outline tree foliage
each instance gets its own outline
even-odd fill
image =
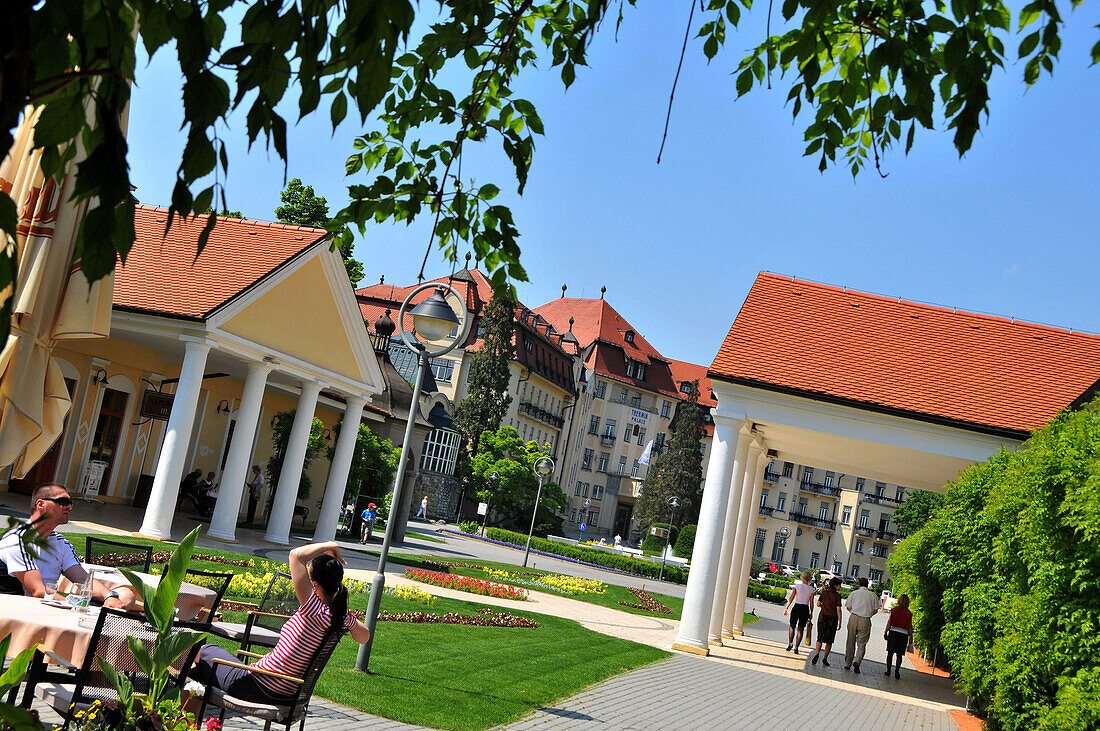
[[[272,434],[272,453],[266,465],[267,478],[273,489],[271,495],[274,496],[274,489],[278,483],[295,416],[296,409],[275,413]],[[308,469],[313,460],[325,452],[324,423],[318,418],[314,417],[311,424],[297,495],[297,499],[308,499],[312,488],[312,481],[308,473]]]
[[[509,364],[514,356],[515,316],[512,301],[504,296],[496,296],[484,307],[479,325],[483,330],[482,346],[471,358],[466,397],[456,406],[453,421],[455,429],[463,436],[464,444],[471,454],[478,453],[478,440],[484,431],[494,431],[500,426],[512,400],[509,390],[511,374]]]
[[[320,228],[326,228],[331,220],[327,201],[325,197],[317,196],[312,186],[304,185],[300,178],[292,178],[279,196],[283,204],[274,210],[278,222]],[[346,238],[333,244],[339,250],[353,287],[363,278],[364,272],[363,263],[353,258],[353,240]]]
[[[120,123],[135,77],[136,39],[151,57],[172,43],[180,68],[186,141],[176,174],[169,219],[227,207],[224,184],[230,163],[225,139],[229,115],[240,108],[249,145],[260,141],[287,160],[287,121],[277,109],[287,95],[297,98],[298,119],[326,109],[335,129],[352,110],[369,129],[356,139],[345,170],[358,179],[349,186],[349,203],[327,224],[339,249],[349,251],[354,229],[364,232],[371,222],[410,221],[425,213],[433,220],[428,249],[436,245],[453,260],[459,241],[469,242],[500,292],[528,278],[520,263],[519,232],[509,208],[495,201],[501,185],[462,179],[461,159],[471,144],[494,141],[514,164],[518,194],[524,191],[543,124],[533,104],[514,93],[516,78],[541,62],[556,69],[567,88],[586,61],[586,46],[612,4],[611,0],[518,0],[442,0],[429,11],[406,0],[343,3],[337,0],[250,3],[240,20],[240,43],[227,44],[226,22],[236,0],[11,0],[3,33],[10,47],[4,58],[0,113],[0,160],[8,153],[17,121],[26,105],[44,106],[35,137],[46,176],[60,178],[75,159],[73,200],[96,202],[80,226],[76,256],[89,281],[97,281],[127,256],[135,237],[126,138]],[[1026,85],[1052,70],[1060,50],[1061,10],[1052,0],[1028,0],[1019,11],[1015,30],[1024,36],[1014,55],[1005,50],[1013,26],[1010,12],[1001,0],[897,0],[893,2],[784,0],[780,9],[786,29],[768,37],[737,64],[735,87],[739,96],[770,81],[772,72],[791,78],[788,100],[797,119],[805,108],[806,155],[819,155],[822,170],[840,157],[854,174],[903,139],[908,153],[918,128],[933,129],[941,115],[961,155],[968,150],[988,109],[990,75],[1013,55],[1023,62]],[[707,59],[714,58],[751,7],[751,0],[703,0],[697,38]],[[0,194],[0,230],[14,236],[17,209],[8,194]],[[0,246],[0,289],[16,277],[13,253]],[[433,13],[429,29],[406,48],[417,11]],[[209,213],[197,244],[200,254],[216,219]],[[637,0],[619,0],[618,23],[624,22],[623,6]],[[1100,61],[1100,42],[1092,50],[1092,62]]]
[[[637,502],[635,510],[639,523],[644,529],[656,522],[667,522],[669,518],[668,499],[675,496],[680,497],[680,506],[675,519],[677,525],[694,524],[698,522],[702,493],[702,457],[700,446],[704,433],[704,412],[698,401],[698,381],[694,381],[686,400],[680,404],[671,438],[664,453],[651,465],[644,481],[641,496]]]
[[[394,477],[400,460],[400,448],[396,447],[387,439],[382,439],[365,424],[359,424],[347,485],[345,491],[345,502],[362,493],[371,496],[380,496],[392,490]],[[326,453],[330,463],[335,455],[335,447],[344,424],[342,419],[335,428],[336,436]]]
[[[944,498],[943,494],[920,490],[913,490],[906,493],[904,501],[895,510],[892,515],[892,519],[899,532],[906,535],[914,533],[926,525],[943,503]]]
[[[1021,452],[1003,451],[984,463],[973,466],[952,483],[942,506],[923,529],[901,542],[889,561],[896,591],[915,596],[915,635],[924,648],[942,644],[958,688],[970,697],[972,706],[987,711],[991,728],[1093,728],[1100,717],[1100,601],[1096,578],[1100,569],[1100,405],[1095,402],[1081,410],[1063,413],[1033,435]]]
[[[478,450],[470,461],[471,477],[478,500],[490,504],[490,520],[492,524],[526,530],[529,526],[538,488],[538,479],[533,471],[533,466],[540,457],[548,456],[548,445],[540,445],[533,441],[524,442],[515,427],[503,426],[495,430],[487,430],[480,436]],[[556,482],[547,482],[543,487],[535,523],[535,534],[561,533],[561,520],[558,514],[568,505],[566,495]],[[490,477],[494,472],[498,476],[495,480]]]

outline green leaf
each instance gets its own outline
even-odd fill
[[[1024,38],[1019,45],[1018,56],[1021,59],[1031,54],[1037,46],[1040,39],[1040,31],[1036,30]]]
[[[712,59],[717,54],[718,48],[718,42],[715,36],[712,35],[705,41],[703,49],[708,61]]]
[[[154,668],[153,659],[150,654],[149,649],[142,640],[134,636],[128,636],[127,639],[129,648],[138,667],[147,675],[153,677],[166,668]]]
[[[153,660],[158,671],[165,671],[181,656],[197,643],[202,641],[207,637],[206,633],[186,632],[180,632],[161,638],[157,641]]]
[[[6,670],[0,677],[0,696],[21,683],[28,669],[38,645],[36,642],[34,645],[21,651],[9,664]],[[6,657],[10,634],[4,638],[3,645],[0,649],[0,657]]]
[[[4,721],[0,725],[12,731],[39,731],[43,728],[42,723],[38,721],[32,716],[28,710],[5,703],[0,703],[0,721]]]
[[[102,657],[96,657],[96,660],[102,673],[107,677],[108,681],[118,694],[120,702],[127,708],[131,708],[133,692],[133,686],[127,677],[116,672],[115,668],[104,660]]]
[[[330,115],[334,130],[341,123],[346,116],[347,110],[347,98],[344,92],[340,91],[334,98],[330,108]]]
[[[1092,65],[1095,65],[1100,62],[1100,40],[1091,48]]]
[[[744,95],[751,90],[754,82],[754,76],[751,67],[745,69],[737,76],[736,83],[736,89],[739,97]]]
[[[498,186],[488,183],[481,186],[479,190],[478,197],[486,201],[491,200],[499,194],[499,190]]]
[[[564,84],[567,88],[572,85],[575,79],[575,70],[573,62],[567,62],[562,66],[561,77]]]

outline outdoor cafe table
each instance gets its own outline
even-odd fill
[[[178,611],[178,619],[186,621],[194,620],[203,608],[211,607],[216,597],[214,590],[183,581],[178,594],[176,604]],[[90,564],[82,564],[87,571],[95,571],[95,579],[111,590],[130,584],[117,568]],[[136,572],[132,572],[148,585],[157,586],[161,578],[159,575]],[[62,577],[58,589],[66,592],[72,587],[67,578]]]

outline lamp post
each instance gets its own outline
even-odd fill
[[[544,456],[537,459],[533,466],[533,472],[538,476],[539,484],[533,511],[529,533],[526,545],[523,567],[527,567],[534,526],[542,490],[546,477],[553,472],[555,465],[554,461],[548,457]]]
[[[370,632],[370,640],[359,647],[355,669],[367,672],[385,581],[385,572],[395,524],[394,512],[401,509],[403,502],[403,482],[411,445],[414,425],[425,374],[429,366],[429,358],[437,357],[449,352],[466,340],[473,319],[463,303],[460,318],[445,298],[449,290],[461,304],[465,300],[452,286],[428,282],[411,291],[402,304],[397,322],[401,336],[407,346],[417,354],[417,370],[401,452],[394,484],[392,507],[379,557],[377,571],[372,582],[366,617],[366,625]],[[436,289],[429,298],[412,308],[410,312],[413,322],[413,329],[425,342],[412,338],[401,328],[406,313],[416,295],[427,289]],[[456,337],[447,344],[451,331],[459,324],[463,325]],[[432,343],[436,344],[435,349],[428,346]]]
[[[659,574],[659,580],[663,580],[663,573],[665,569],[667,555],[669,550],[669,545],[671,534],[671,529],[674,522],[674,516],[680,505],[680,501],[678,497],[674,496],[669,498],[668,503],[670,510],[670,521],[669,528],[666,532],[666,545],[662,557],[661,568]]]
[[[487,530],[487,523],[489,512],[490,503],[487,500],[485,504],[486,507],[481,534],[484,538]],[[488,479],[494,487],[498,484],[499,478],[499,473],[495,471],[488,475]],[[492,492],[490,489],[490,496]]]

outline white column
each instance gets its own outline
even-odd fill
[[[709,654],[708,633],[723,530],[738,430],[747,428],[744,422],[720,415],[715,418],[716,424],[711,456],[704,487],[691,568],[688,579],[679,632],[672,648],[704,656]]]
[[[203,342],[189,341],[185,343],[185,352],[178,384],[169,418],[150,496],[139,534],[164,539],[170,538],[173,518],[175,514],[176,502],[200,392],[203,374],[210,345]]]
[[[311,428],[318,396],[322,386],[318,382],[303,383],[283,462],[278,483],[269,518],[265,538],[269,542],[285,545],[289,544],[289,534]]]
[[[758,511],[759,495],[754,500],[753,493],[758,467],[767,462],[761,462],[764,452],[758,441],[750,447],[743,478],[740,511],[736,527],[736,533],[731,553],[733,557],[730,564],[727,588],[728,592],[722,622],[722,634],[726,637],[733,637],[739,635],[740,631],[734,633],[734,624],[740,575],[744,556],[751,554],[752,543],[750,535],[754,530]],[[740,629],[741,622],[737,622],[737,628]]]
[[[735,582],[736,590],[736,598],[734,612],[731,625],[731,633],[738,635],[743,635],[743,616],[746,603],[746,595],[751,563],[751,551],[750,544],[746,541],[741,561],[739,576]],[[763,472],[767,463],[767,459],[760,459],[754,472],[754,483],[752,491],[752,506],[758,505],[760,501],[763,487]],[[750,520],[748,527],[750,531],[754,528],[754,521]],[[731,586],[735,583],[731,580]]]
[[[329,472],[314,538],[315,542],[331,541],[335,538],[338,521],[343,498],[347,488],[348,477],[356,444],[362,414],[366,401],[364,397],[348,397],[347,403]]]
[[[226,541],[234,541],[236,525],[240,510],[241,497],[249,474],[249,462],[268,375],[273,367],[266,363],[249,363],[240,404],[238,408],[234,430],[218,492],[218,497],[207,535]]]
[[[730,485],[730,493],[725,514],[719,561],[708,635],[708,644],[721,645],[722,619],[725,613],[725,608],[728,592],[733,544],[736,530],[742,490],[746,468],[746,459],[752,438],[750,434],[742,432],[738,437]]]

